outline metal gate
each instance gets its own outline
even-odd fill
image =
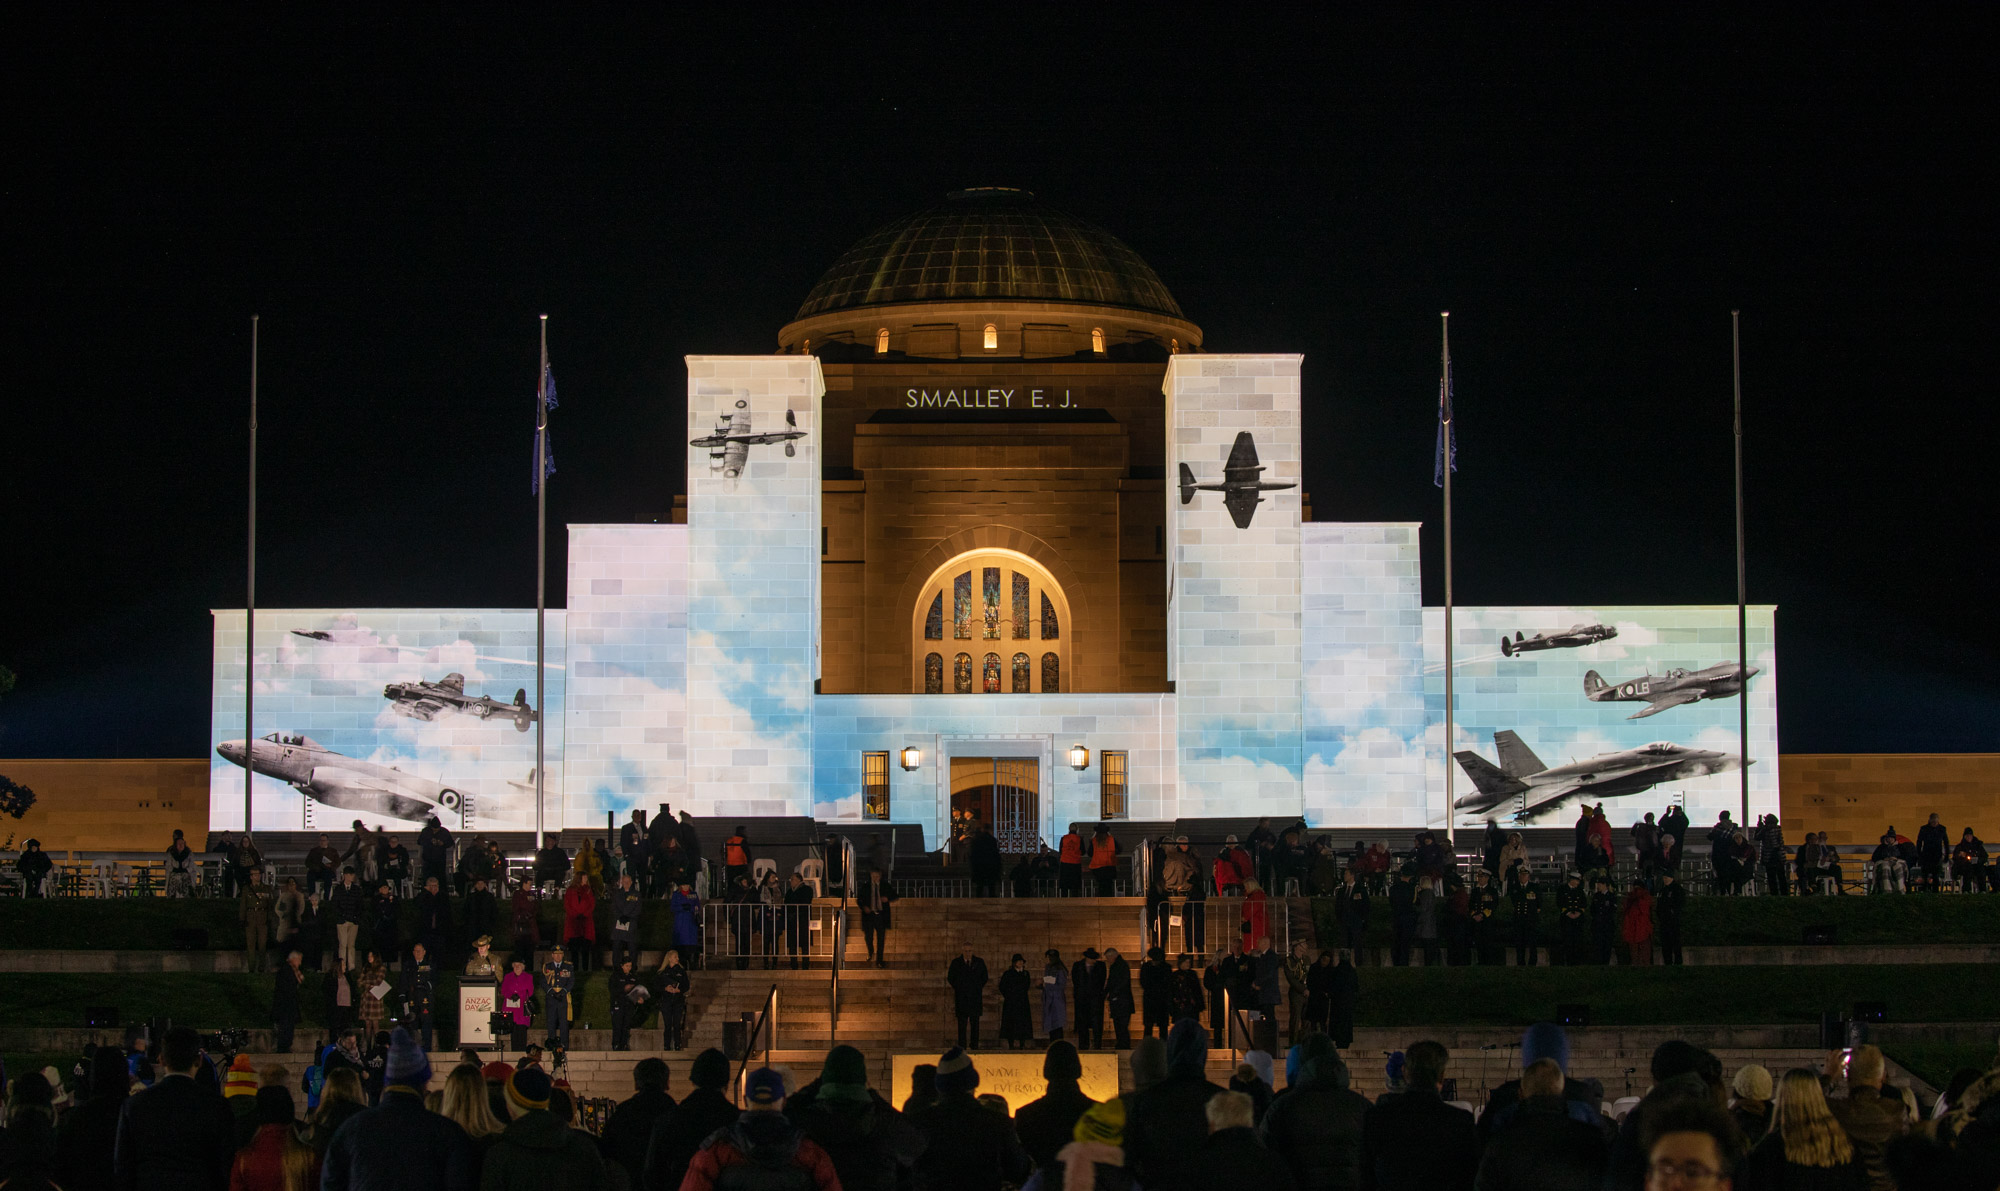
[[[1015,758],[993,758],[993,833],[1002,854],[1032,853],[1037,850],[1040,838],[1036,783],[1038,764],[1035,759]]]

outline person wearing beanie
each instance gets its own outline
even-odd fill
[[[894,1191],[909,1184],[916,1159],[924,1149],[924,1139],[908,1119],[868,1086],[866,1058],[853,1046],[839,1045],[829,1050],[819,1078],[788,1096],[783,1110],[810,1140],[828,1153],[844,1191]]]
[[[1253,1108],[1253,1124],[1261,1123],[1274,1095],[1273,1076],[1273,1063],[1271,1055],[1261,1050],[1251,1050],[1245,1053],[1229,1080],[1226,1090],[1250,1096]]]
[[[1147,1037],[1139,1040],[1129,1057],[1129,1067],[1134,1091],[1143,1091],[1164,1079],[1167,1072],[1165,1039],[1161,1037]]]
[[[1126,1097],[1125,1149],[1132,1176],[1148,1191],[1195,1191],[1187,1176],[1192,1162],[1208,1130],[1205,1108],[1208,1099],[1226,1090],[1205,1078],[1209,1033],[1192,1019],[1183,1018],[1173,1025],[1167,1042],[1167,1075],[1151,1087]]]
[[[1125,1156],[1122,1146],[1125,1122],[1124,1100],[1114,1098],[1104,1102],[1096,1103],[1076,1121],[1070,1139],[1062,1148],[1053,1163],[1039,1168],[1022,1191],[1101,1191],[1105,1188],[1132,1187],[1132,1180],[1124,1170]],[[1228,1186],[1237,1185],[1232,1179]]]
[[[1056,1163],[1058,1154],[1072,1142],[1077,1120],[1097,1102],[1081,1092],[1082,1065],[1076,1048],[1067,1041],[1051,1043],[1046,1053],[1042,1073],[1046,1083],[1045,1095],[1021,1108],[1015,1115],[1015,1126],[1022,1145],[1038,1170]]]
[[[1543,1059],[1549,1059],[1565,1074],[1570,1064],[1570,1048],[1566,1033],[1559,1024],[1544,1021],[1532,1024],[1523,1034],[1520,1045],[1522,1070]],[[1614,1128],[1601,1116],[1602,1088],[1597,1080],[1571,1080],[1566,1075],[1562,1094],[1572,1118],[1591,1126],[1609,1137]],[[1514,1105],[1522,1099],[1521,1079],[1513,1079],[1493,1089],[1476,1125],[1482,1144],[1491,1138],[1496,1127],[1503,1123]]]
[[[221,1086],[222,1096],[231,1111],[234,1143],[239,1149],[248,1144],[256,1131],[255,1098],[260,1082],[254,1066],[248,1056],[239,1054],[230,1063],[223,1075]]]
[[[737,1119],[738,1109],[725,1092],[733,1074],[729,1061],[719,1049],[708,1048],[696,1058],[690,1068],[689,1081],[694,1087],[673,1111],[655,1122],[647,1147],[642,1182],[645,1191],[679,1191],[690,1163],[705,1139]]]
[[[320,1185],[322,1191],[474,1191],[480,1180],[476,1152],[465,1131],[452,1120],[425,1109],[424,1096],[432,1074],[428,1060],[408,1031],[399,1027],[391,1035],[383,1075],[383,1088],[378,1105],[356,1114],[335,1134],[325,1154]]]
[[[254,1119],[257,1127],[250,1141],[236,1155],[230,1175],[230,1191],[287,1191],[286,1171],[289,1164],[297,1164],[311,1175],[304,1185],[311,1186],[318,1182],[319,1157],[295,1136],[295,1104],[288,1088],[267,1086],[256,1091]]]
[[[547,1188],[583,1191],[610,1188],[612,1176],[596,1143],[588,1134],[570,1128],[565,1118],[550,1109],[556,1086],[548,1073],[538,1067],[515,1070],[506,1084],[505,1101],[510,1121],[484,1157],[480,1178],[481,1191],[542,1191]]]
[[[1269,1150],[1285,1163],[1295,1183],[1301,1188],[1354,1187],[1361,1185],[1360,1159],[1363,1117],[1370,1102],[1350,1088],[1350,1071],[1331,1040],[1322,1034],[1310,1034],[1287,1054],[1287,1087],[1274,1097],[1259,1126],[1259,1135]]]
[[[1757,1064],[1747,1064],[1738,1070],[1733,1079],[1730,1112],[1747,1142],[1753,1146],[1770,1130],[1774,1081],[1769,1069]]]
[[[719,1186],[778,1185],[778,1176],[785,1176],[784,1185],[802,1186],[817,1191],[838,1191],[843,1186],[827,1152],[810,1139],[783,1111],[786,1103],[785,1080],[781,1071],[766,1067],[748,1073],[745,1083],[745,1109],[732,1124],[706,1141],[691,1162],[681,1191],[710,1191]],[[750,1181],[739,1183],[729,1172],[740,1165],[756,1171]]]
[[[125,1055],[115,1046],[103,1045],[91,1057],[87,1081],[79,1091],[81,1101],[63,1114],[56,1128],[55,1183],[66,1188],[109,1188],[113,1186],[113,1154],[120,1110],[130,1097],[130,1075]]]
[[[1021,1184],[1028,1176],[1033,1166],[1017,1135],[1013,1121],[984,1107],[975,1097],[980,1077],[972,1057],[956,1046],[939,1058],[935,1080],[938,1100],[912,1114],[912,1122],[925,1139],[926,1146],[916,1165],[916,1187],[930,1191],[997,1191],[1005,1183]]]

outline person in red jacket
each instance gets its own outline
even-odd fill
[[[1093,891],[1096,896],[1103,897],[1112,896],[1115,890],[1118,845],[1107,824],[1099,823],[1090,844],[1089,872],[1093,882]]]
[[[250,1142],[236,1154],[231,1169],[228,1191],[287,1191],[286,1167],[289,1160],[305,1174],[303,1185],[317,1187],[319,1183],[319,1159],[312,1149],[296,1139],[293,1132],[295,1107],[290,1091],[283,1087],[268,1086],[257,1090],[254,1119],[258,1125]]]
[[[563,898],[565,919],[564,937],[573,956],[576,970],[579,974],[588,970],[595,954],[596,931],[595,924],[596,897],[581,870],[576,870]]]
[[[1076,830],[1076,824],[1070,824],[1069,829],[1060,840],[1058,862],[1058,896],[1082,896],[1083,839]]]
[[[1601,803],[1593,809],[1591,822],[1589,830],[1592,837],[1596,839],[1602,850],[1608,865],[1615,870],[1616,852],[1611,828]]]
[[[1244,883],[1245,893],[1241,912],[1243,924],[1242,932],[1247,944],[1269,935],[1268,896],[1254,878],[1246,878]]]
[[[1621,910],[1621,936],[1628,946],[1632,965],[1650,965],[1652,961],[1652,947],[1653,925],[1652,918],[1653,898],[1643,883],[1635,881],[1624,899]]]
[[[680,1186],[680,1191],[714,1191],[724,1171],[733,1166],[750,1165],[781,1171],[803,1169],[814,1191],[840,1191],[841,1184],[829,1155],[782,1112],[785,1097],[783,1075],[771,1068],[762,1068],[748,1073],[746,1088],[746,1108],[730,1126],[713,1134],[695,1155]]]

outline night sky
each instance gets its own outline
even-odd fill
[[[6,19],[4,489],[0,489],[0,658],[20,679],[0,708],[0,756],[203,756],[207,744],[210,608],[242,606],[250,314],[262,315],[260,606],[533,606],[534,504],[528,490],[537,314],[546,312],[563,403],[554,420],[550,604],[563,603],[562,523],[664,520],[683,485],[685,353],[766,353],[821,271],[865,231],[967,185],[1016,185],[1119,234],[1156,268],[1213,350],[1304,353],[1307,489],[1320,520],[1424,520],[1426,602],[1442,603],[1439,493],[1431,484],[1440,310],[1451,309],[1461,458],[1456,507],[1457,597],[1462,604],[1733,603],[1729,309],[1743,313],[1750,599],[1777,603],[1785,752],[2000,750],[2000,651],[1991,628],[1994,407],[1987,347],[1994,343],[1994,44],[1983,26],[1840,18],[1604,24],[1450,20],[1222,26],[1170,10],[975,7],[957,24],[886,8],[763,9],[754,25],[414,4],[387,18],[225,9],[14,8]]]

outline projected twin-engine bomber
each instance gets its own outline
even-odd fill
[[[691,440],[690,446],[709,449],[712,461],[711,470],[721,472],[725,478],[733,479],[739,476],[746,462],[750,446],[783,443],[785,456],[790,457],[797,455],[794,440],[804,437],[806,432],[797,428],[796,413],[788,408],[785,414],[786,431],[753,432],[754,419],[746,400],[739,399],[735,403],[736,412],[719,414],[715,434]]]
[[[455,711],[485,720],[498,716],[512,719],[517,731],[527,732],[539,713],[527,703],[525,688],[519,688],[511,705],[486,696],[466,696],[464,689],[465,680],[462,674],[452,672],[435,683],[424,682],[390,683],[383,688],[383,697],[391,701],[392,709],[396,714],[430,723],[441,716]]]
[[[1265,469],[1259,462],[1253,437],[1249,431],[1239,432],[1224,467],[1224,478],[1221,483],[1199,484],[1190,466],[1184,462],[1180,464],[1180,498],[1183,505],[1191,503],[1196,491],[1217,491],[1224,493],[1224,505],[1238,529],[1249,529],[1257,506],[1264,501],[1259,492],[1294,488],[1294,482],[1263,482],[1258,478]]]
[[[1589,625],[1577,624],[1566,630],[1524,638],[1518,630],[1510,641],[1503,633],[1500,642],[1503,655],[1510,657],[1520,653],[1559,648],[1577,648],[1616,637],[1619,631],[1614,627],[1601,624]]]

